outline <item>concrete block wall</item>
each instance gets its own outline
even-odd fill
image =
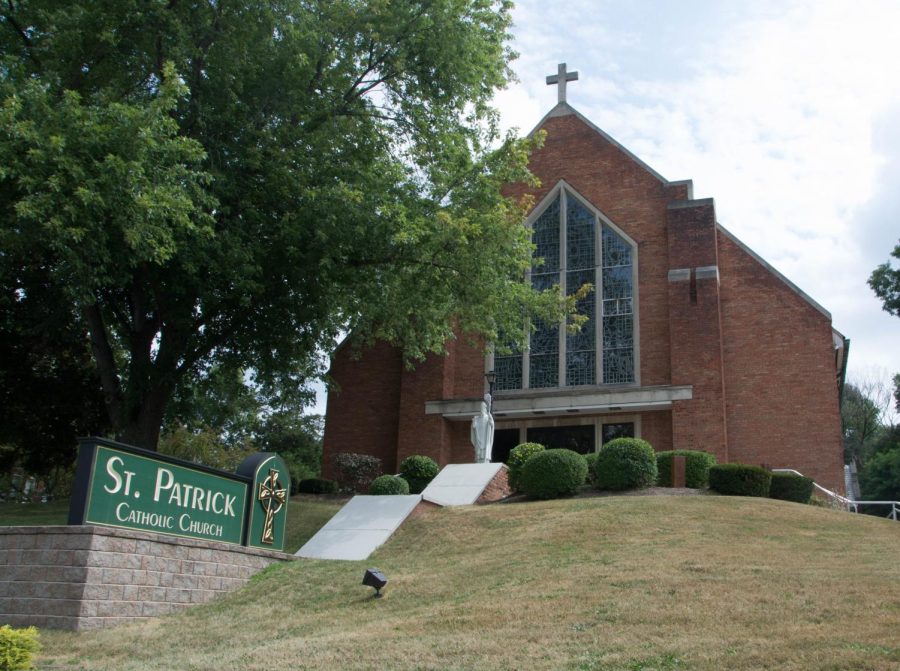
[[[165,536],[138,531],[90,526],[50,526],[46,527],[0,527],[0,624],[74,630],[101,628],[161,615],[204,602],[243,586],[252,575],[275,562],[292,560],[293,556],[282,553],[201,540]]]

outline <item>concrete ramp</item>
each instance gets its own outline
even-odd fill
[[[426,501],[442,506],[473,505],[505,466],[501,463],[480,463],[478,464],[453,464],[445,466],[429,484],[422,493],[422,498]]]
[[[298,551],[295,556],[320,559],[364,560],[390,537],[419,503],[422,497],[418,495],[405,495],[382,496],[356,495]]]

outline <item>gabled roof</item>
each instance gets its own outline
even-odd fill
[[[527,136],[532,137],[545,123],[549,118],[568,116],[574,116],[599,135],[622,152],[665,186],[669,186],[687,183],[692,192],[691,180],[684,180],[671,182],[657,172],[624,146],[613,138],[566,102],[559,102],[544,116]],[[717,221],[717,228],[736,244],[825,317],[831,320],[831,314],[811,297],[723,226]],[[690,192],[688,202],[696,204]]]
[[[532,130],[528,133],[528,137],[532,137],[544,124],[547,120],[554,117],[575,116],[586,125],[622,152],[658,180],[665,186],[682,183],[678,181],[672,183],[657,172],[624,146],[613,138],[566,102],[560,102],[546,114]]]
[[[759,263],[767,270],[786,285],[793,291],[830,321],[832,318],[831,313],[813,299],[795,284],[739,239],[734,234],[721,225],[721,223],[716,222],[718,230]]]

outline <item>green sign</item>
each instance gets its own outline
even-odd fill
[[[93,524],[133,529],[279,550],[283,548],[287,498],[291,487],[286,463],[275,453],[260,453],[248,457],[234,474],[208,468],[110,441],[92,438],[82,439],[69,524]]]
[[[240,466],[239,473],[247,466],[249,461],[257,457],[253,464],[253,499],[248,519],[248,536],[247,545],[264,548],[283,547],[286,519],[286,515],[280,513],[284,509],[290,489],[290,480],[286,463],[276,454],[259,453]]]

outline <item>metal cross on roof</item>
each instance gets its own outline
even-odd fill
[[[557,84],[558,88],[558,103],[562,103],[566,102],[566,85],[568,81],[574,81],[578,79],[578,72],[566,72],[566,63],[560,63],[558,66],[558,73],[555,75],[547,76],[546,81],[547,85]]]

